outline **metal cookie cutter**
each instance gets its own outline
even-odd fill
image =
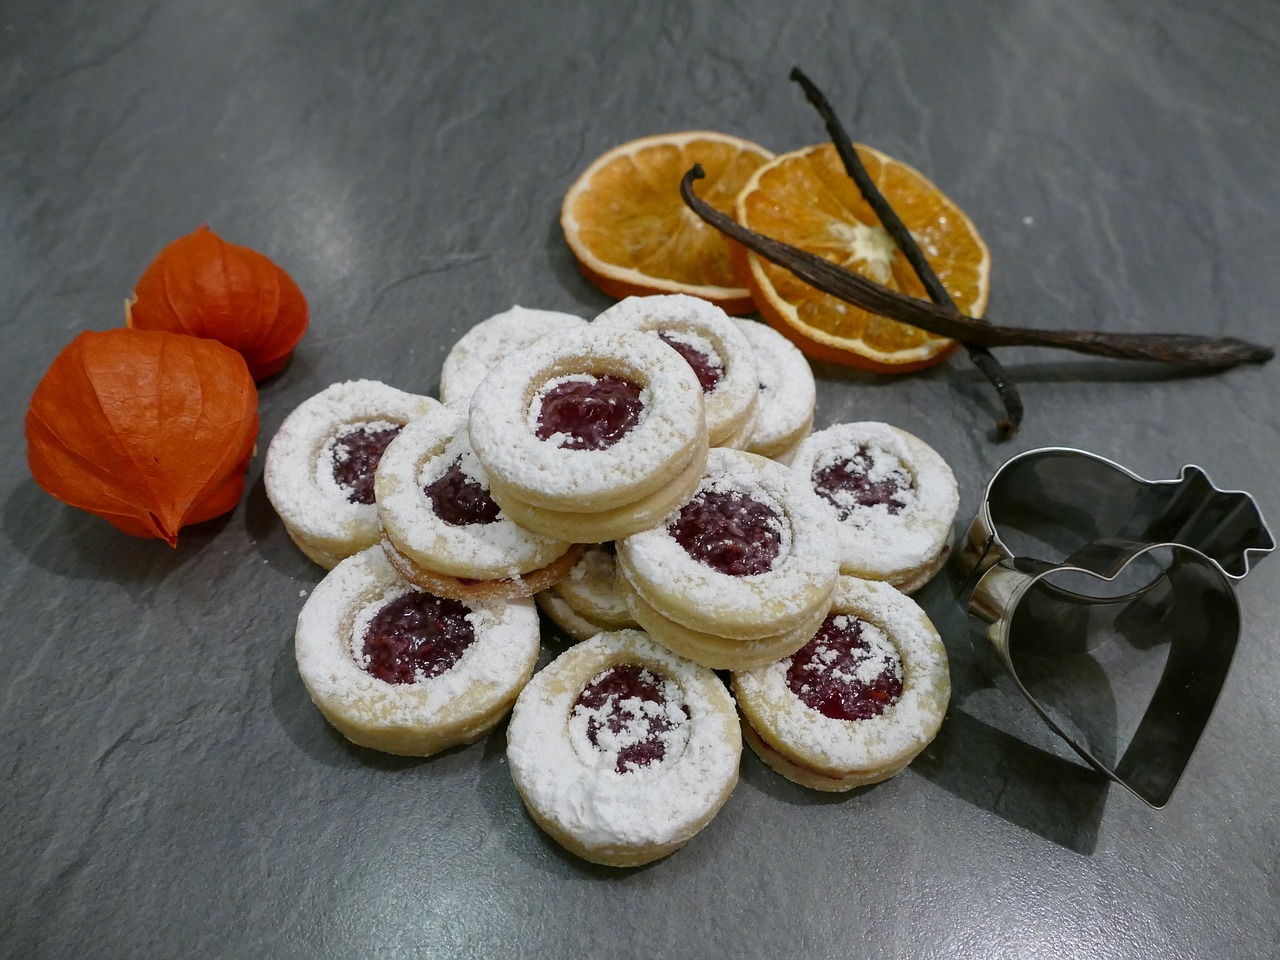
[[[1240,616],[1233,585],[1276,545],[1254,500],[1245,492],[1219,490],[1198,466],[1184,466],[1178,479],[1149,481],[1102,457],[1070,448],[1041,448],[1006,461],[988,484],[982,505],[958,553],[958,562],[978,578],[967,606],[971,616],[989,625],[986,635],[1017,687],[1056,734],[1092,767],[1157,809],[1168,801],[1204,729],[1222,687],[1239,636]],[[1112,689],[1103,661],[1140,687],[1152,658],[1115,656],[1115,650],[1147,650],[1165,644],[1169,651],[1152,696],[1122,754],[1114,761],[1088,745],[1090,730],[1116,723],[1126,688]],[[1063,683],[1059,668],[1067,662],[1084,666],[1083,683]]]

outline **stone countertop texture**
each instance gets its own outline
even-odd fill
[[[580,277],[557,226],[560,197],[579,171],[603,150],[640,135],[699,128],[732,132],[782,152],[826,139],[820,122],[786,74],[800,64],[828,94],[853,136],[921,169],[972,215],[993,252],[991,317],[1021,325],[1226,334],[1277,344],[1276,223],[1280,201],[1280,6],[1266,0],[953,4],[844,2],[404,4],[11,1],[0,10],[0,328],[3,332],[2,578],[0,955],[14,957],[527,957],[1270,958],[1280,955],[1280,652],[1280,560],[1265,561],[1238,588],[1244,623],[1235,662],[1203,739],[1167,809],[1154,811],[1084,768],[987,674],[948,573],[917,595],[945,637],[955,691],[943,733],[909,770],[883,785],[832,798],[789,784],[745,751],[740,784],[721,814],[681,852],[641,870],[596,869],[563,852],[527,818],[506,770],[502,735],[420,762],[349,747],[311,705],[292,663],[293,622],[322,573],[294,548],[266,500],[258,456],[240,505],[225,519],[184,531],[176,549],[126,536],[42,493],[25,467],[22,415],[41,372],[79,330],[114,327],[141,271],[167,242],[203,224],[280,262],[308,296],[312,325],[289,367],[261,386],[261,451],[291,408],[334,381],[364,377],[434,395],[446,350],[468,326],[515,303],[594,316],[611,301]],[[1081,446],[1155,479],[1192,462],[1280,517],[1280,366],[1201,377],[1041,350],[1001,352],[1027,403],[1025,427],[1010,443],[994,443],[991,393],[962,355],[924,374],[891,380],[818,364],[818,423],[881,419],[920,435],[950,462],[960,483],[962,532],[992,471],[1013,453],[1044,445]]]

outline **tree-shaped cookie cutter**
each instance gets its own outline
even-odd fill
[[[1029,451],[1006,461],[989,482],[980,509],[957,554],[958,563],[977,579],[968,603],[969,616],[987,625],[987,635],[1013,682],[1053,731],[1091,766],[1156,808],[1166,805],[1201,736],[1224,683],[1239,635],[1240,614],[1233,586],[1276,544],[1254,500],[1248,493],[1218,489],[1201,468],[1188,464],[1174,480],[1147,480],[1109,460],[1081,450],[1054,447]],[[1032,657],[1048,663],[1060,652],[1087,653],[1102,630],[1135,633],[1168,641],[1168,655],[1153,695],[1123,753],[1113,764],[1103,759],[1032,693],[1019,671]]]

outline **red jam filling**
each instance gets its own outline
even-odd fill
[[[374,488],[374,474],[385,449],[401,430],[400,425],[379,428],[361,427],[336,437],[332,447],[333,473],[336,482],[348,491],[348,500],[353,503],[370,504],[375,503]]]
[[[813,471],[811,479],[815,492],[835,506],[842,521],[848,518],[857,505],[866,507],[885,505],[890,514],[899,514],[906,504],[903,494],[912,490],[914,486],[910,475],[900,467],[871,480],[873,466],[871,453],[866,445],[861,445],[853,456]]]
[[[424,493],[431,503],[434,511],[445,523],[455,526],[481,525],[497,522],[500,507],[493,501],[487,488],[465,474],[461,468],[460,456],[442,475],[424,488]]]
[[[666,742],[663,735],[674,729],[688,718],[688,710],[682,703],[675,708],[679,715],[674,720],[662,687],[662,679],[640,664],[627,664],[610,668],[599,675],[583,690],[574,703],[573,713],[588,712],[587,735],[593,746],[608,752],[618,752],[614,770],[621,775],[661,761],[666,755]]]
[[[863,634],[863,621],[855,617],[834,614],[828,616],[814,637],[794,655],[786,675],[787,686],[807,706],[830,718],[840,720],[864,720],[880,716],[886,709],[899,701],[903,690],[901,657],[888,639],[871,644]]]
[[[774,509],[743,493],[735,491],[723,492],[711,490],[699,494],[683,507],[675,521],[668,526],[668,532],[692,558],[730,576],[746,576],[768,572],[779,555],[781,547],[781,518]]]
[[[642,388],[628,379],[613,375],[604,375],[585,380],[576,379],[563,381],[548,389],[541,395],[541,405],[535,433],[540,440],[547,440],[559,433],[563,438],[560,443],[562,448],[600,450],[611,446],[630,432],[639,421],[643,406],[641,398]]]
[[[468,607],[456,600],[437,597],[423,591],[413,591],[387,604],[378,611],[365,631],[362,652],[365,658],[364,669],[374,677],[391,684],[403,684],[437,676],[452,668],[475,639],[474,629],[466,619]]]
[[[723,367],[718,358],[714,358],[697,349],[674,334],[661,330],[656,336],[680,353],[694,371],[704,393],[712,392],[723,377]]]

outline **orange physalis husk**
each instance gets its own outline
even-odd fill
[[[162,538],[174,547],[180,527],[225,514],[238,503],[258,430],[257,391],[242,356],[218,342],[168,332],[122,329],[81,333],[58,355],[35,389],[25,420],[28,464],[37,483],[59,500],[102,517],[129,535]]]
[[[164,247],[139,279],[133,299],[126,307],[127,326],[141,330],[166,330],[219,341],[242,354],[255,381],[280,371],[308,325],[307,303],[292,277],[264,255],[248,248],[225,242],[206,225]]]

